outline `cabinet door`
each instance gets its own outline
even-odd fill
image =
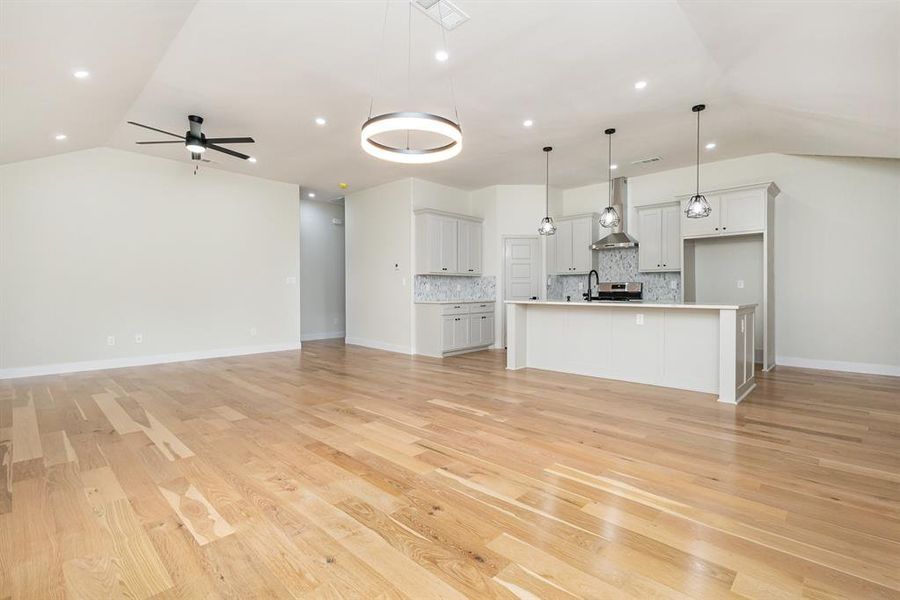
[[[442,352],[447,352],[453,350],[454,336],[454,322],[455,316],[444,316],[442,319],[442,335],[441,346]]]
[[[662,269],[662,248],[663,232],[662,209],[658,208],[639,209],[638,216],[638,224],[640,237],[638,249],[639,259],[639,271],[656,271]]]
[[[470,316],[468,320],[469,322],[469,345],[474,347],[482,344],[481,337],[482,337],[481,324],[481,319],[482,315],[476,314]]]
[[[678,271],[681,267],[681,243],[679,207],[676,205],[672,205],[661,208],[662,217],[661,252],[662,268],[669,271]]]
[[[480,319],[481,335],[480,341],[481,345],[490,345],[494,343],[494,324],[495,322],[493,314],[480,315]]]
[[[425,239],[423,244],[418,247],[425,249],[425,255],[419,259],[423,262],[419,270],[426,273],[441,273],[441,219],[437,215],[425,214],[418,217],[423,220],[425,226],[417,231],[417,235],[424,235]]]
[[[464,220],[457,221],[457,267],[459,272],[463,273],[467,273],[470,259],[469,254],[469,239],[470,235],[469,222]]]
[[[464,348],[469,346],[470,333],[469,330],[469,315],[458,315],[453,318],[453,350]]]
[[[469,236],[468,241],[469,246],[468,255],[468,265],[467,272],[475,274],[481,274],[482,270],[482,249],[483,227],[481,223],[473,222],[468,223]]]
[[[720,224],[720,233],[740,233],[762,231],[765,226],[765,191],[759,190],[750,190],[725,193],[720,196],[719,206],[721,211]]]
[[[557,230],[554,236],[556,239],[556,250],[557,272],[563,274],[571,274],[573,270],[572,239],[572,221],[562,221],[557,223]]]
[[[440,258],[441,272],[448,273],[457,273],[458,259],[458,241],[457,237],[458,233],[458,223],[457,219],[446,217],[439,217],[440,221]]]
[[[706,196],[707,200],[710,204],[712,211],[708,217],[700,218],[688,218],[684,213],[688,200],[682,200],[680,208],[681,234],[684,237],[691,237],[719,235],[720,208],[719,197],[711,194]]]
[[[572,241],[572,259],[573,273],[588,273],[592,268],[592,251],[589,247],[594,240],[591,238],[592,230],[592,219],[588,217],[576,219],[571,221],[572,229],[571,237]]]

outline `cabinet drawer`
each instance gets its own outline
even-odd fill
[[[488,313],[486,312],[494,313],[494,302],[485,302],[483,303],[475,303],[469,304],[469,312],[474,314],[477,313]]]
[[[457,303],[453,304],[448,304],[442,305],[441,314],[444,315],[467,314],[469,312],[469,308],[467,304],[463,303]]]

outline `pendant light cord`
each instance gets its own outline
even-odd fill
[[[608,134],[608,185],[609,189],[608,208],[611,208],[613,188],[611,172],[611,142],[612,134]]]
[[[545,199],[546,217],[549,217],[549,156],[550,152],[546,151],[546,168],[545,191]]]
[[[443,0],[438,0],[439,18],[439,26],[441,30],[443,50],[449,54],[449,49],[446,36],[446,30],[443,24],[443,12],[442,8],[443,4]],[[452,71],[448,73],[449,83],[451,98],[457,126],[459,126],[460,122],[455,93]]]
[[[374,82],[372,92],[370,96],[370,104],[368,118],[371,119],[373,112],[375,92],[378,86],[379,82],[380,66],[382,54],[384,53],[384,45],[386,33],[386,27],[390,2],[390,0],[386,0],[385,5],[382,31],[380,47],[376,57],[376,61],[374,77]]]
[[[697,133],[696,156],[696,195],[700,196],[699,195],[699,183],[700,161],[700,110],[697,111]]]

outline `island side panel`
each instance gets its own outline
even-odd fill
[[[515,304],[508,304],[506,308],[507,319],[506,334],[507,369],[515,370],[525,368],[527,364],[527,305]]]
[[[718,402],[737,404],[736,386],[738,354],[737,350],[738,332],[737,311],[721,309],[719,313],[719,393]]]

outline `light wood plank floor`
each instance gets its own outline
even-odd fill
[[[421,359],[328,342],[307,343],[301,351],[0,382],[0,598],[521,598],[900,598],[900,379],[786,369],[762,376],[759,388],[738,408],[720,405],[707,395],[537,371],[506,372],[503,352],[483,352],[443,360]]]

